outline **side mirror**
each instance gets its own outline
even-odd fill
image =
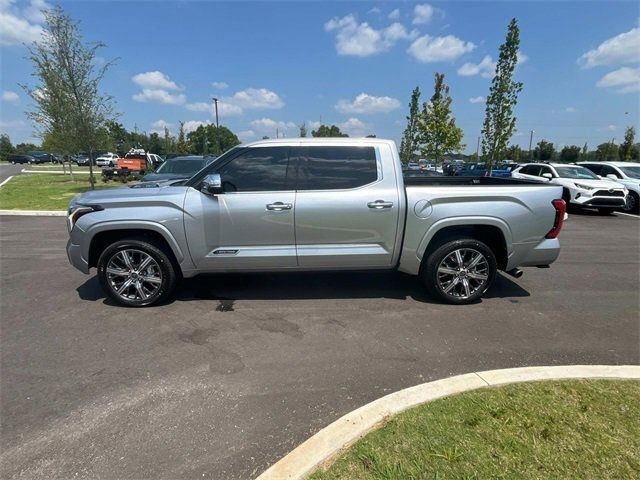
[[[607,174],[606,177],[608,179],[616,181],[618,180],[618,177],[614,174]]]
[[[223,193],[222,182],[220,174],[208,174],[203,178],[201,189],[202,193],[209,195],[215,195]]]
[[[543,173],[542,176],[543,177],[549,180],[552,180],[553,176],[551,173]]]

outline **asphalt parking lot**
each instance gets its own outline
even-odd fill
[[[106,302],[95,278],[76,271],[67,263],[64,247],[67,235],[63,218],[0,217],[1,410],[3,443],[0,476],[4,478],[183,478],[246,479],[255,476],[310,435],[347,412],[392,391],[423,382],[475,370],[536,365],[575,364],[640,364],[639,278],[640,268],[640,219],[621,215],[575,214],[570,217],[561,236],[563,248],[559,261],[549,269],[526,269],[522,279],[500,278],[487,299],[474,306],[448,306],[431,302],[414,279],[397,273],[366,273],[212,276],[186,281],[174,303],[141,311],[116,307]]]

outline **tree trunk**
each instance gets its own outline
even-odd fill
[[[93,190],[95,189],[94,185],[93,166],[93,151],[91,147],[89,150],[89,160],[90,180],[89,178],[90,185],[90,189]]]

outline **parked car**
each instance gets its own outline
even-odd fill
[[[75,157],[75,161],[78,166],[88,166],[91,164],[96,166],[95,159],[90,159],[90,155],[84,152],[79,152]]]
[[[116,153],[107,152],[97,157],[96,161],[96,165],[101,166],[105,166],[112,167],[116,165],[119,157]]]
[[[625,186],[629,192],[627,198],[627,202],[623,209],[634,213],[640,213],[640,163],[624,162],[579,162],[578,164],[590,170],[601,178],[607,178]]]
[[[558,237],[566,211],[561,186],[502,178],[422,177],[403,179],[399,156],[394,141],[378,139],[297,138],[260,141],[229,150],[181,185],[155,188],[117,188],[96,190],[77,195],[69,205],[67,254],[72,265],[85,273],[97,267],[98,277],[108,296],[121,305],[136,307],[156,304],[169,298],[179,279],[209,272],[396,269],[419,277],[432,296],[446,302],[464,305],[478,300],[490,287],[499,269],[517,277],[521,275],[520,266],[548,267],[559,255]]]
[[[33,157],[27,154],[9,154],[7,157],[7,161],[12,163],[13,164],[32,164],[37,163],[37,160]]]
[[[573,164],[547,163],[534,163],[521,166],[512,172],[512,177],[515,178],[544,181],[556,185],[563,186],[563,193],[562,197],[568,205],[573,205],[579,207],[591,207],[596,208],[603,213],[608,213],[616,208],[623,207],[626,203],[627,189],[622,185],[607,179],[601,179],[591,171],[585,167]]]
[[[40,164],[45,163],[49,163],[53,162],[54,156],[51,154],[46,152],[40,151],[35,151],[31,152],[28,152],[27,155],[28,155],[34,159],[35,160],[29,163],[35,163]]]
[[[420,170],[420,167],[418,163],[416,162],[409,162],[407,165],[407,169],[410,170]]]
[[[151,173],[147,173],[142,179],[143,182],[152,181],[161,181],[179,179],[189,178],[203,168],[209,163],[215,159],[215,157],[209,157],[193,155],[189,156],[176,157],[168,160],[158,167],[156,171]]]

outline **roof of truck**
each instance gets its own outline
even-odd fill
[[[394,143],[393,140],[379,138],[363,137],[328,137],[318,138],[314,137],[308,138],[290,138],[268,139],[260,140],[241,145],[247,147],[274,145],[328,145],[345,144],[349,145],[360,144],[370,144],[374,143],[385,144]]]

